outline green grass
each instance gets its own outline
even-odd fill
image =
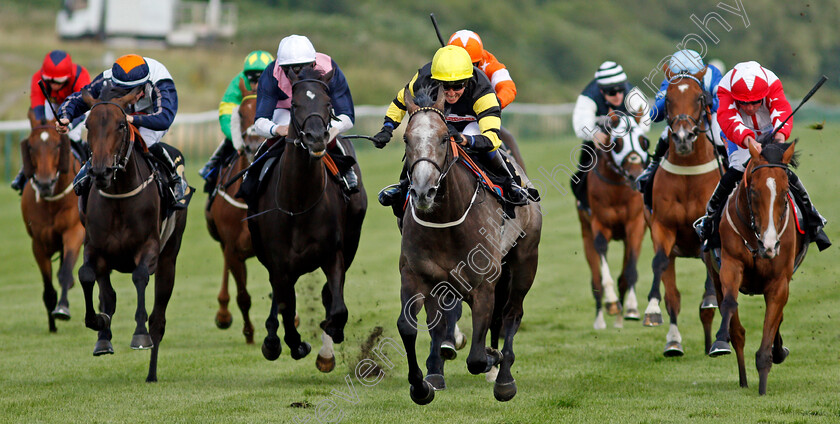
[[[378,384],[369,388],[352,379],[358,403],[346,402],[333,392],[349,393],[345,378],[365,355],[360,347],[377,326],[384,329],[383,336],[399,340],[395,323],[399,313],[399,234],[389,211],[375,203],[375,191],[396,178],[401,151],[397,142],[383,151],[361,148],[359,158],[371,204],[363,231],[360,252],[347,277],[346,297],[350,315],[345,343],[337,346],[337,368],[330,374],[320,374],[313,365],[315,353],[297,363],[289,357],[287,346],[276,362],[265,361],[260,352],[268,306],[267,273],[254,258],[249,263],[249,288],[253,298],[252,318],[257,328],[256,346],[244,345],[241,315],[235,309],[232,329],[219,331],[213,323],[220,280],[221,252],[207,233],[202,212],[203,195],[195,197],[179,259],[175,291],[167,312],[167,331],[161,346],[157,384],[144,383],[150,353],[128,349],[134,323],[135,294],[128,275],[116,274],[112,278],[119,297],[113,324],[115,355],[95,358],[91,354],[96,334],[83,326],[83,297],[78,285],[70,293],[72,321],[58,323],[58,334],[48,334],[39,278],[20,217],[17,195],[7,188],[0,189],[0,222],[5,230],[0,250],[0,304],[4,316],[0,331],[0,387],[0,422],[205,423],[293,422],[297,419],[317,422],[317,405],[337,405],[328,417],[350,423],[477,422],[481,423],[728,422],[836,422],[840,420],[838,354],[840,306],[837,247],[820,254],[814,249],[793,280],[782,332],[792,353],[785,363],[771,368],[767,397],[758,397],[753,355],[759,343],[764,310],[762,297],[740,296],[740,312],[747,331],[746,359],[750,389],[738,388],[735,356],[711,359],[703,355],[702,331],[696,309],[702,293],[703,269],[699,261],[678,260],[677,275],[684,303],[680,327],[687,356],[670,360],[662,356],[667,327],[647,328],[630,321],[621,329],[592,330],[594,310],[573,201],[551,188],[543,193],[544,224],[539,269],[516,341],[517,361],[512,369],[520,391],[510,403],[495,402],[491,384],[465,370],[465,351],[447,365],[447,391],[438,392],[433,403],[421,408],[409,400],[406,363],[396,352],[389,355],[395,365]],[[832,124],[820,133],[799,128],[804,161],[800,173],[820,208],[830,221],[829,236],[839,241],[837,183],[833,171],[840,149],[836,143],[840,128]],[[318,273],[302,277],[297,286],[302,336],[319,349],[317,324],[323,314],[318,293],[324,277]],[[521,143],[532,176],[559,163],[569,164],[568,154],[577,142],[571,138]],[[646,240],[640,263],[639,299],[643,309],[650,282],[650,242]],[[416,348],[424,362],[429,338],[421,333]],[[610,264],[616,274],[620,245],[613,243]],[[191,176],[204,158],[189,158]],[[469,334],[469,312],[462,323]],[[304,403],[309,408],[291,408],[292,403]]]

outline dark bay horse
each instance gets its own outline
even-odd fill
[[[653,279],[644,321],[644,326],[657,326],[663,324],[660,306],[660,279],[665,285],[665,303],[670,319],[670,326],[663,354],[667,357],[684,355],[681,338],[676,321],[680,311],[680,295],[675,278],[675,257],[697,258],[701,256],[701,245],[693,226],[694,221],[704,215],[706,204],[720,178],[720,167],[716,159],[709,125],[711,101],[704,92],[700,82],[701,74],[673,74],[666,65],[662,68],[670,81],[666,94],[667,121],[669,129],[669,152],[654,177],[652,188],[653,192],[652,212],[647,216],[655,255],[652,261]],[[703,298],[700,307],[700,315],[704,328],[711,326],[717,304],[712,279],[707,273]],[[707,353],[711,341],[708,337],[705,342]]]
[[[243,318],[243,333],[248,344],[254,344],[254,327],[250,318],[251,297],[247,290],[247,268],[244,261],[254,256],[250,232],[246,221],[247,207],[243,199],[237,199],[234,194],[239,190],[241,179],[237,177],[254,159],[257,148],[265,139],[255,134],[252,129],[256,113],[256,91],[246,89],[244,81],[240,81],[240,89],[244,96],[239,106],[234,109],[231,115],[231,128],[232,142],[238,153],[234,161],[220,168],[216,189],[208,198],[208,207],[204,209],[208,230],[211,236],[220,243],[223,252],[224,262],[221,288],[218,295],[219,309],[214,320],[218,328],[227,329],[232,325],[233,318],[228,308],[230,297],[228,286],[229,274],[233,275],[237,290],[236,301]]]
[[[618,315],[615,327],[622,327],[624,318],[634,320],[640,319],[635,291],[638,274],[636,266],[646,228],[642,196],[632,188],[631,183],[643,171],[648,159],[647,150],[649,142],[635,120],[614,113],[611,120],[611,150],[596,149],[597,156],[594,167],[587,176],[587,192],[591,213],[578,209],[585,254],[592,275],[591,284],[596,306],[596,317],[593,325],[595,329],[606,329],[602,300],[609,315]],[[609,240],[624,240],[624,251],[622,271],[618,279],[619,296],[615,292],[615,283],[610,273],[606,257]],[[623,303],[625,305],[623,318],[621,314]]]
[[[86,233],[79,217],[78,198],[73,191],[72,180],[82,164],[71,153],[70,140],[67,136],[59,135],[55,128],[54,121],[38,121],[30,110],[29,117],[32,130],[29,136],[20,143],[24,175],[32,182],[24,187],[21,203],[22,216],[27,232],[32,239],[32,250],[41,273],[44,290],[43,301],[47,311],[49,331],[56,332],[55,319],[68,320],[71,318],[67,293],[74,283],[72,274]],[[59,300],[52,283],[52,266],[51,257],[59,252],[60,264],[57,277],[62,292]]]
[[[441,86],[434,102],[428,87],[418,90],[416,100],[406,88],[405,97],[409,117],[405,132],[406,160],[410,182],[409,203],[403,223],[400,262],[402,311],[397,323],[407,354],[411,399],[420,405],[433,401],[434,391],[445,388],[441,347],[447,324],[443,314],[462,300],[472,308],[473,329],[471,349],[467,358],[468,370],[474,374],[489,372],[494,365],[501,363],[494,387],[494,396],[501,402],[515,397],[516,387],[511,368],[515,358],[512,344],[523,314],[523,300],[531,286],[536,272],[542,218],[538,202],[517,208],[515,220],[504,216],[499,206],[478,183],[476,177],[457,161],[455,146],[450,142],[444,115],[444,94]],[[417,315],[424,305],[432,341],[427,362],[428,375],[425,379],[417,363],[415,344],[418,330]],[[502,352],[484,345],[492,319],[504,332],[505,343]],[[524,184],[530,183],[519,168]],[[451,276],[458,282],[449,283]]]
[[[803,261],[808,246],[792,212],[793,200],[789,197],[787,167],[794,162],[795,143],[765,145],[760,153],[753,146],[749,147],[751,159],[745,170],[743,179],[724,206],[724,216],[720,223],[721,249],[721,263],[719,269],[709,266],[715,283],[722,321],[709,355],[713,357],[731,353],[729,345],[730,340],[735,349],[738,365],[740,387],[747,387],[747,382],[744,358],[745,330],[739,319],[737,298],[739,291],[748,295],[763,294],[766,306],[762,339],[756,355],[756,365],[759,375],[759,394],[764,396],[771,365],[782,363],[789,354],[788,348],[784,346],[779,330],[783,317],[783,309],[788,299],[790,279],[794,271]],[[707,254],[707,264],[717,264]]]
[[[324,75],[309,67],[296,75],[291,72],[292,94],[291,122],[286,140],[288,144],[278,164],[266,173],[267,189],[249,211],[248,223],[255,253],[262,264],[267,268],[272,289],[272,302],[266,324],[268,332],[261,351],[267,360],[276,360],[281,352],[281,344],[277,333],[279,326],[277,315],[282,315],[285,334],[284,338],[293,359],[301,359],[310,353],[311,346],[302,340],[294,324],[296,307],[295,284],[300,276],[320,268],[328,278],[320,293],[326,314],[321,324],[323,345],[316,361],[317,369],[329,373],[335,366],[333,343],[342,343],[348,314],[344,298],[345,275],[355,256],[358,247],[361,229],[367,206],[366,192],[359,177],[359,192],[347,196],[338,184],[329,177],[325,158],[332,111],[328,89],[332,71]],[[344,149],[354,156],[353,145],[345,142]],[[356,174],[361,176],[358,165],[354,165]]]
[[[187,217],[187,210],[178,210],[167,217],[155,184],[156,174],[143,157],[142,140],[135,127],[127,122],[125,108],[134,94],[111,98],[106,88],[97,101],[85,92],[84,98],[91,108],[86,123],[92,156],[89,174],[94,183],[89,192],[87,211],[83,219],[86,226],[84,261],[79,271],[79,279],[84,290],[86,308],[85,325],[99,332],[93,355],[113,354],[110,325],[116,306],[116,294],[111,284],[110,273],[114,271],[131,274],[137,294],[137,307],[135,313],[136,328],[130,344],[132,349],[152,349],[147,382],[157,381],[157,356],[166,325],[165,311],[173,290],[177,255],[180,248]],[[151,274],[155,274],[154,305],[151,315],[146,312],[146,288]],[[99,284],[101,313],[95,314],[92,295],[94,280]],[[149,330],[145,329],[148,317]]]

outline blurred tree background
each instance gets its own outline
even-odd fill
[[[188,48],[165,49],[108,44],[92,40],[61,41],[55,34],[55,15],[61,4],[55,0],[2,0],[0,12],[0,119],[22,119],[28,106],[29,79],[46,52],[56,47],[67,50],[94,75],[100,72],[108,59],[133,51],[162,60],[176,78],[183,111],[192,112],[214,109],[229,80],[241,67],[241,60],[253,48],[275,52],[280,39],[291,33],[308,35],[318,51],[331,55],[346,73],[356,104],[386,105],[419,67],[428,62],[439,45],[428,16],[431,11],[437,17],[444,39],[457,29],[468,28],[480,33],[486,48],[506,64],[518,87],[518,103],[571,103],[603,60],[614,60],[623,65],[633,83],[640,86],[662,58],[674,52],[684,39],[702,39],[707,49],[704,57],[721,59],[728,68],[740,61],[756,60],[779,74],[790,98],[800,98],[822,73],[831,78],[816,100],[823,103],[840,104],[840,3],[835,0],[796,0],[784,2],[767,0],[697,0],[687,4],[665,4],[660,1],[573,0],[569,1],[527,0],[490,0],[457,2],[438,0],[238,0],[238,30],[234,39]],[[709,30],[705,33],[694,21],[706,21]],[[651,79],[657,85],[663,76],[655,71]],[[691,41],[686,46],[701,49],[702,45]]]

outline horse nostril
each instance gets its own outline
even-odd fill
[[[430,188],[427,193],[427,197],[432,198],[434,198],[436,195],[437,189],[435,188]]]
[[[413,188],[412,187],[409,191],[409,195],[416,198],[417,197],[417,193],[415,189]]]

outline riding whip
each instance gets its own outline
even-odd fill
[[[433,13],[430,13],[430,18],[434,27],[438,39],[442,47],[445,47],[446,45],[441,34],[435,17]]]
[[[815,85],[803,98],[800,103],[784,121],[769,135],[768,139],[772,140],[775,135],[786,123],[801,107],[804,103],[808,101],[823,84],[829,79],[823,74]]]
[[[49,98],[50,97],[46,88],[45,84],[43,80],[39,80],[38,85],[41,90],[42,94],[45,96],[46,102],[49,106],[56,120],[60,119],[59,118],[57,113]]]

